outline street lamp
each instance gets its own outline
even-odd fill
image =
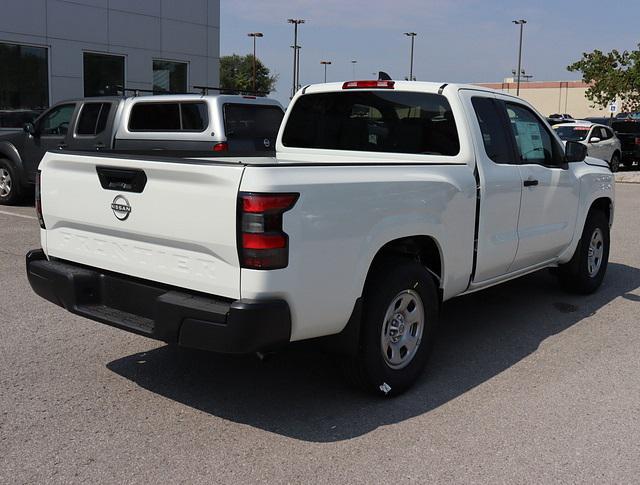
[[[287,22],[294,25],[294,44],[292,47],[294,51],[293,58],[293,84],[291,97],[294,96],[296,91],[299,84],[299,52],[300,46],[298,46],[297,38],[298,30],[298,25],[305,23],[305,19],[298,19],[288,18]]]
[[[413,32],[406,32],[403,34],[411,38],[411,53],[410,70],[410,74],[409,79],[410,81],[414,80],[413,75],[413,70],[414,48],[414,40],[417,33]]]
[[[522,49],[523,31],[523,27],[528,21],[521,19],[519,20],[512,20],[513,23],[520,26],[519,45],[518,61],[517,74],[517,90],[516,95],[520,95],[519,94],[521,75],[521,67]]]
[[[256,90],[256,38],[259,37],[263,37],[263,33],[259,32],[253,32],[247,34],[248,36],[253,38],[253,91],[255,94]]]
[[[292,96],[299,88],[299,66],[301,45],[291,45],[290,48],[294,49],[294,84]]]
[[[320,61],[320,64],[324,66],[324,83],[328,82],[327,81],[327,66],[332,64],[332,62],[330,61]]]
[[[357,60],[351,60],[353,73],[353,79],[357,78],[356,77],[356,66]]]

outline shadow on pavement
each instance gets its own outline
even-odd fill
[[[297,439],[314,442],[333,442],[360,436],[382,426],[402,421],[425,413],[461,395],[504,371],[535,351],[545,338],[561,332],[596,312],[614,299],[621,296],[637,302],[640,298],[630,292],[640,287],[640,269],[610,262],[605,282],[599,292],[590,296],[568,295],[561,290],[554,278],[544,271],[474,294],[452,300],[444,305],[441,331],[427,372],[412,390],[393,400],[373,398],[350,388],[344,380],[333,358],[303,344],[293,346],[263,363],[254,356],[228,357],[167,346],[115,360],[107,365],[109,369],[150,391],[212,415]]]

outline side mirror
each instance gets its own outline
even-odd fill
[[[566,162],[577,162],[584,161],[587,154],[587,147],[581,143],[573,141],[567,141],[565,148],[565,158]]]
[[[597,143],[601,141],[601,138],[597,137],[593,137],[588,141],[591,143]]]
[[[24,124],[23,128],[24,132],[28,133],[29,135],[34,136],[36,135],[36,130],[34,125],[32,122],[28,122]]]

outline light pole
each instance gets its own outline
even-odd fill
[[[414,49],[414,40],[417,33],[413,32],[406,32],[403,34],[411,38],[411,52],[410,69],[410,73],[409,80],[412,81],[414,80],[413,75],[413,71]]]
[[[253,32],[247,34],[248,36],[253,38],[253,91],[255,94],[256,90],[256,38],[259,37],[263,37],[263,33],[259,32]]]
[[[297,65],[296,76],[296,91],[300,89],[301,88],[300,77],[300,57],[302,45],[298,45],[296,51],[296,61]]]
[[[320,61],[320,64],[324,66],[324,83],[328,82],[327,81],[327,66],[332,64],[332,62],[330,61]]]
[[[356,77],[356,66],[357,60],[351,60],[352,66],[353,75],[353,79],[357,78]]]
[[[290,48],[294,49],[294,84],[292,95],[299,89],[299,80],[298,82],[299,74],[299,65],[301,45],[291,45]]]
[[[292,47],[294,52],[293,55],[293,78],[291,98],[295,95],[299,81],[299,48],[297,40],[298,30],[298,25],[305,23],[305,19],[295,19],[291,18],[287,20],[287,22],[294,25],[294,44]]]
[[[523,31],[523,27],[528,21],[521,19],[519,20],[512,20],[513,23],[520,26],[519,43],[518,63],[517,72],[517,90],[516,94],[518,97],[519,93],[521,76],[521,65],[522,51]]]

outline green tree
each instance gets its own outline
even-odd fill
[[[620,100],[622,111],[640,111],[640,43],[637,50],[619,52],[617,49],[607,53],[597,50],[582,55],[582,59],[568,66],[567,69],[572,72],[581,72],[583,81],[590,84],[585,96],[596,105],[604,107],[615,100]]]
[[[249,91],[253,91],[253,55],[249,54],[244,56],[234,54],[229,56],[224,56],[220,58],[220,87],[224,89],[234,90]],[[276,75],[271,75],[270,70],[256,57],[256,91],[269,93],[275,90],[275,86],[278,76]]]

